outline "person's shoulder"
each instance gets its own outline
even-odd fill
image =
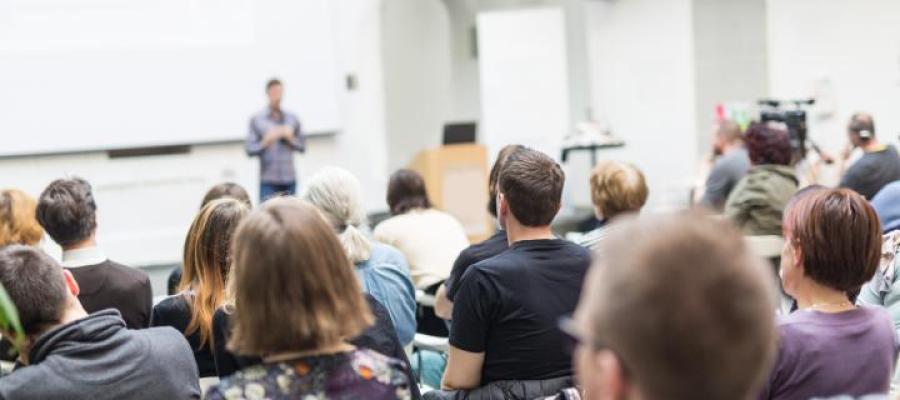
[[[266,389],[264,385],[272,373],[278,374],[283,373],[289,376],[287,367],[283,364],[277,364],[271,365],[260,364],[244,368],[223,379],[206,394],[205,398],[210,399],[223,399],[244,398],[244,388],[251,385],[260,385],[263,392]]]
[[[152,314],[154,319],[160,319],[168,321],[181,319],[190,314],[190,306],[183,294],[176,294],[167,297],[160,301],[152,307]]]
[[[353,352],[352,356],[353,360],[353,364],[355,368],[367,368],[377,374],[378,372],[391,371],[398,374],[406,382],[406,376],[403,372],[406,368],[405,363],[400,360],[393,358],[370,349],[359,348]]]
[[[150,285],[149,275],[142,270],[119,263],[112,260],[107,260],[105,264],[105,268],[108,274],[115,276],[122,283],[129,283],[135,285]]]

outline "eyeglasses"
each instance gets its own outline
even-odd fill
[[[573,355],[577,347],[580,345],[588,343],[596,350],[604,349],[607,348],[606,344],[601,340],[594,338],[589,338],[579,327],[571,317],[561,317],[558,323],[558,327],[563,337],[563,349],[569,356]]]

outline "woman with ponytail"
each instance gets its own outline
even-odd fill
[[[184,334],[193,350],[201,377],[217,376],[213,354],[212,318],[216,310],[225,303],[225,287],[231,261],[230,251],[232,235],[239,223],[249,212],[249,208],[244,202],[234,199],[225,198],[207,203],[195,218],[186,237],[184,249],[184,269],[178,289],[178,293],[163,300],[152,309],[151,326],[171,326]]]
[[[367,227],[366,215],[361,202],[360,182],[348,171],[334,167],[325,167],[307,181],[303,198],[317,207],[334,228],[347,255],[356,268],[356,273],[365,292],[370,294],[387,308],[394,324],[401,344],[406,345],[412,342],[416,328],[415,309],[416,311],[415,290],[404,257],[398,250],[390,246],[372,241],[366,233]]]

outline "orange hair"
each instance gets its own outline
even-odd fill
[[[0,190],[0,247],[12,244],[35,245],[39,243],[45,233],[36,218],[36,210],[37,204],[35,200],[23,191],[15,189]]]

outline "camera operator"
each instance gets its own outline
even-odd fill
[[[853,151],[857,147],[863,150],[864,154],[861,158],[850,166],[843,175],[840,186],[854,190],[868,199],[872,199],[883,187],[892,182],[900,180],[900,157],[895,147],[891,145],[884,145],[876,138],[874,123],[872,116],[865,113],[856,113],[851,117],[847,130],[850,143],[843,152],[839,170],[844,171],[845,166]]]

